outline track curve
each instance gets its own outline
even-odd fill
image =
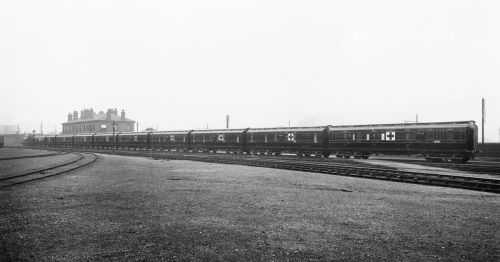
[[[24,183],[48,177],[57,175],[71,171],[88,165],[95,162],[99,157],[93,153],[74,153],[80,156],[76,160],[72,160],[64,163],[49,167],[23,173],[2,177],[0,179],[0,188],[12,186],[17,184]]]

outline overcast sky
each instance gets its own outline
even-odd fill
[[[67,120],[67,113],[89,107],[97,111],[109,108],[125,109],[128,117],[139,122],[139,128],[153,127],[165,130],[225,127],[225,115],[229,114],[233,128],[287,126],[289,120],[292,126],[394,123],[414,120],[418,112],[420,122],[471,120],[481,123],[481,98],[485,97],[487,108],[486,141],[498,141],[500,122],[500,1],[435,1],[289,1],[122,1],[4,1],[0,1],[0,124],[19,124],[22,131],[38,129],[42,121],[45,131],[61,130],[61,123]]]

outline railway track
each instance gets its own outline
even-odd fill
[[[0,188],[12,186],[18,184],[40,179],[65,173],[88,165],[96,161],[98,157],[92,153],[74,153],[80,156],[77,159],[69,161],[68,162],[41,169],[13,175],[2,177],[0,179]]]
[[[394,159],[390,161],[422,165],[431,167],[435,167],[452,169],[477,173],[486,174],[496,175],[500,175],[500,163],[476,162],[470,162],[466,164],[450,163],[428,162],[424,160],[412,159]],[[385,160],[384,158],[380,160]]]
[[[500,193],[500,180],[496,180],[484,178],[469,177],[438,174],[431,174],[405,171],[383,168],[372,168],[364,166],[350,165],[334,163],[315,163],[307,161],[284,160],[270,159],[256,159],[217,157],[212,157],[185,155],[182,159],[207,162],[211,162],[254,166],[290,170],[312,172],[336,175],[374,179],[428,185],[449,187],[488,192],[496,193]],[[154,155],[154,157],[161,158],[163,155]]]
[[[465,176],[459,176],[440,174],[414,172],[380,167],[346,161],[340,161],[320,159],[308,159],[288,157],[262,157],[250,155],[208,154],[168,152],[116,150],[92,150],[93,152],[118,155],[150,157],[156,159],[181,160],[186,160],[228,164],[232,164],[301,171],[364,178],[392,181],[426,185],[448,187],[496,193],[500,193],[500,180]]]

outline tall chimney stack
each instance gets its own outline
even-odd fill
[[[114,112],[113,109],[108,109],[106,114],[106,118],[107,120],[111,120],[111,116],[113,113]]]
[[[68,113],[68,122],[72,121],[73,115],[70,113]]]
[[[121,120],[125,120],[125,112],[122,108],[121,115]]]
[[[482,98],[482,152],[484,155],[484,133],[485,117],[485,100],[486,99]]]
[[[226,115],[226,129],[230,128],[229,127],[229,115]]]
[[[74,111],[73,114],[73,119],[74,121],[78,120],[78,111]]]

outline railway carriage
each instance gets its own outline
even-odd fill
[[[283,153],[292,153],[300,155],[309,156],[312,154],[319,156],[323,155],[327,158],[329,156],[328,143],[326,143],[328,138],[327,131],[329,127],[289,127],[285,128],[264,128],[250,129],[247,131],[248,141],[248,150],[254,153],[279,155]]]
[[[477,127],[473,121],[465,121],[461,122],[419,123],[410,123],[375,125],[339,126],[330,127],[329,136],[330,152],[338,157],[344,157],[367,158],[372,154],[402,155],[419,154],[424,156],[429,159],[450,159],[454,161],[458,161],[465,162],[474,156],[477,145]]]
[[[73,135],[59,135],[55,136],[56,143],[56,147],[61,148],[72,148],[73,146]]]
[[[0,147],[1,149],[4,145],[4,137],[2,136],[0,136]]]
[[[192,130],[186,131],[167,131],[155,132],[151,133],[150,144],[153,150],[170,151],[174,150],[177,151],[188,151],[190,146],[189,139],[190,139]]]
[[[113,134],[109,133],[101,133],[103,134],[98,134],[94,135],[94,148],[99,149],[111,149],[115,147],[116,145],[116,133],[114,137]]]
[[[57,136],[45,136],[44,139],[44,143],[45,147],[57,147]]]
[[[95,135],[97,134],[79,134],[73,136],[73,146],[77,148],[94,148],[95,146]]]
[[[140,150],[145,149],[150,149],[150,133],[148,132],[133,132],[129,133],[120,133],[116,134],[115,139],[116,137],[117,145],[115,145],[119,148],[128,149]]]
[[[216,129],[214,130],[194,130],[191,134],[191,149],[196,152],[200,151],[205,152],[216,152],[219,150],[226,151],[226,153],[241,153],[246,152],[246,143],[247,129]]]

